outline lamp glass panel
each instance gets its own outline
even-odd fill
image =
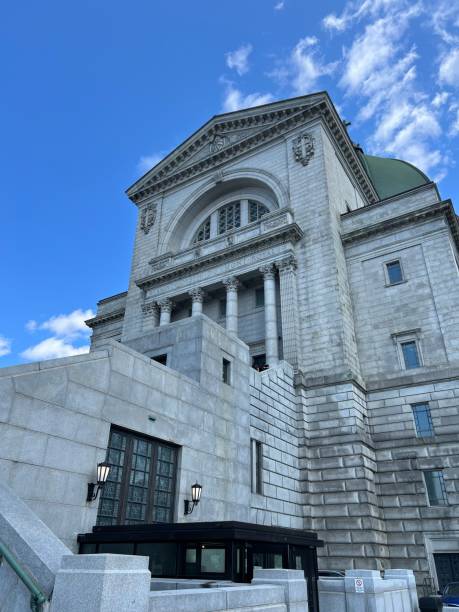
[[[192,492],[192,501],[195,502],[199,502],[201,497],[202,487],[202,486],[196,483],[192,486],[191,490]]]

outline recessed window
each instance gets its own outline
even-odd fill
[[[257,355],[252,356],[252,368],[253,368],[258,371],[262,371],[267,368],[266,359],[266,354],[261,354]]]
[[[263,494],[263,450],[262,444],[259,440],[251,439],[251,489],[253,493],[258,494]]]
[[[106,459],[111,467],[106,484],[102,490],[97,519],[97,525],[131,525],[152,522],[172,522],[173,516],[177,455],[177,448],[150,438],[113,428],[111,431]]]
[[[403,273],[400,260],[395,260],[384,264],[386,265],[387,279],[389,285],[392,285],[400,283],[404,280]]]
[[[418,403],[411,406],[415,423],[416,435],[423,438],[434,437],[434,432],[430,409],[429,405],[426,401],[422,403]]]
[[[442,470],[431,470],[423,472],[429,504],[432,506],[447,505],[448,502],[443,472]]]
[[[225,317],[226,315],[226,299],[220,299],[219,302],[219,317]]]
[[[157,362],[165,366],[167,365],[167,352],[166,354],[162,354],[151,357],[152,360]]]
[[[409,341],[401,342],[400,345],[404,362],[405,369],[412,369],[416,368],[421,367],[421,363],[418,346],[416,340],[411,340]]]
[[[210,217],[208,217],[200,226],[195,234],[192,242],[195,244],[207,240],[209,240],[210,236],[210,232],[211,224]]]
[[[222,234],[235,228],[240,227],[241,221],[240,203],[239,201],[233,202],[221,207],[218,211],[218,234]]]
[[[222,378],[223,382],[229,385],[231,384],[231,362],[223,357],[222,364]]]
[[[255,305],[258,309],[258,307],[263,307],[265,303],[264,288],[259,288],[255,290]]]

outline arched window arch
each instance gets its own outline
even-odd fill
[[[210,235],[211,223],[210,216],[205,219],[205,220],[199,227],[196,232],[193,238],[192,243],[194,244],[205,241],[210,239]]]
[[[235,201],[227,204],[223,206],[218,209],[218,233],[219,235],[236,228],[240,227],[241,223],[241,205],[240,201]]]

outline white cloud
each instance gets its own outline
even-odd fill
[[[164,155],[163,153],[154,153],[154,154],[143,156],[141,156],[137,164],[137,168],[138,172],[144,174],[150,170],[163,159]]]
[[[87,340],[91,330],[85,325],[84,321],[94,316],[93,310],[89,309],[85,310],[81,309],[76,309],[70,313],[53,316],[41,323],[34,320],[27,321],[26,329],[31,332],[35,332],[39,330],[51,332],[52,336],[43,340],[36,344],[25,349],[21,354],[24,359],[35,361],[63,357],[85,353],[89,351],[89,346]]]
[[[221,82],[225,84],[226,88],[224,98],[222,109],[222,112],[232,112],[243,108],[247,108],[266,104],[273,101],[273,97],[271,93],[262,94],[257,92],[245,95],[238,89],[235,87],[234,83],[225,79],[221,79]]]
[[[441,60],[439,68],[439,81],[453,87],[459,87],[459,46],[450,50]]]
[[[244,44],[234,51],[226,53],[226,62],[228,67],[235,70],[241,76],[249,71],[249,62],[248,60],[253,48],[251,44]]]
[[[346,30],[353,22],[361,19],[366,16],[375,17],[381,13],[386,13],[409,6],[406,0],[354,0],[347,3],[340,17],[333,13],[326,16],[322,22],[323,26],[328,30],[335,30],[339,32]]]
[[[447,92],[438,92],[435,96],[432,101],[432,106],[435,108],[439,108],[444,105],[447,101],[449,97],[450,94]]]
[[[274,5],[274,10],[279,11],[283,10],[285,7],[285,2],[286,1],[282,0],[278,2]]]
[[[11,340],[6,338],[5,337],[0,335],[0,357],[7,355],[11,353]]]
[[[325,63],[319,55],[318,40],[315,36],[306,36],[298,41],[287,60],[279,63],[277,67],[267,75],[274,78],[282,85],[289,87],[295,95],[302,95],[310,93],[316,89],[319,78],[323,76],[332,74],[338,63]]]
[[[32,361],[37,361],[70,356],[87,353],[89,350],[89,345],[87,345],[76,347],[61,338],[54,337],[50,337],[35,345],[26,349],[21,354],[22,358]]]

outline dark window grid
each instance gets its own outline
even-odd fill
[[[421,365],[418,347],[416,341],[412,340],[412,341],[401,342],[401,346],[405,367],[407,369],[411,369],[419,367]]]
[[[431,506],[448,505],[447,495],[443,472],[442,470],[432,470],[424,472],[426,486],[428,499]]]
[[[415,422],[416,432],[419,437],[434,437],[434,431],[430,408],[428,403],[420,403],[412,405],[412,409]]]
[[[388,278],[389,284],[396,284],[401,282],[404,280],[403,273],[400,260],[396,260],[391,262],[386,263],[387,274]]]
[[[255,290],[255,307],[263,307],[265,303],[264,294],[264,288],[259,288]]]
[[[256,201],[249,200],[249,222],[254,222],[260,219],[261,217],[269,212],[269,209],[264,205]]]
[[[210,227],[211,225],[210,218],[207,218],[201,225],[198,229],[196,233],[194,238],[193,243],[196,243],[204,241],[209,239],[210,237]]]
[[[218,233],[222,234],[230,230],[240,226],[240,202],[234,202],[224,206],[219,209],[218,214]]]
[[[150,518],[154,521],[161,520],[167,522],[171,520],[175,495],[176,465],[177,450],[130,434],[115,430],[111,432],[107,457],[110,463],[110,457],[117,459],[121,455],[113,455],[114,449],[110,448],[113,438],[119,446],[119,435],[123,436],[125,449],[122,456],[123,462],[113,466],[116,489],[110,491],[110,498],[105,495],[106,485],[103,489],[98,513],[97,524],[103,525],[118,524],[133,524],[147,522]],[[170,494],[171,507],[161,514],[165,519],[156,518],[155,505],[155,500],[157,489],[155,478],[159,468],[158,453],[161,453],[161,458],[169,459],[174,466],[168,470],[171,475],[167,480],[167,488]],[[148,482],[147,486],[133,484],[136,478]],[[112,478],[112,468],[109,474],[107,485]],[[151,453],[148,458],[145,453],[149,448]],[[142,489],[146,490],[146,502],[142,492]],[[138,519],[139,515],[146,518]],[[161,480],[162,486],[166,482]],[[138,444],[134,447],[136,440]],[[133,470],[135,476],[131,475]],[[147,477],[147,467],[149,472]]]

